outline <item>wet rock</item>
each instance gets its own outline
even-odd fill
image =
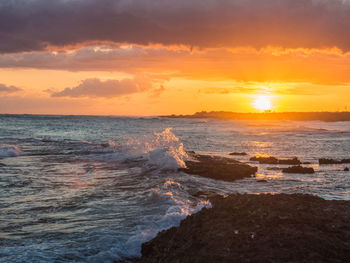
[[[0,163],[0,167],[5,167],[6,165],[2,163]]]
[[[252,161],[257,161],[261,164],[278,164],[295,165],[300,165],[301,163],[301,161],[297,158],[295,157],[291,159],[278,159],[274,157],[270,156],[272,157],[253,157],[249,159]]]
[[[350,170],[347,166],[345,169],[344,167],[344,171],[350,171]]]
[[[248,154],[245,152],[232,152],[230,153],[229,154],[229,155],[234,156],[245,156]]]
[[[265,169],[270,170],[281,170],[284,168],[278,167],[268,167]]]
[[[298,194],[288,195],[284,194],[272,195],[245,195],[234,194],[225,198],[218,196],[211,198],[212,208],[208,209],[204,208],[199,212],[188,217],[182,221],[179,227],[175,227],[161,232],[152,240],[142,245],[142,258],[136,261],[140,263],[161,262],[273,262],[277,263],[288,262],[349,262],[350,248],[350,201],[325,200],[315,196]]]
[[[181,168],[178,170],[190,174],[192,174],[214,179],[228,181],[232,181],[249,177],[253,176],[257,171],[257,167],[253,167],[247,164],[242,163],[236,160],[229,158],[221,157],[217,156],[194,154],[189,155],[194,160],[186,161],[186,168]]]
[[[282,172],[285,173],[292,173],[307,174],[311,174],[315,173],[314,169],[311,167],[303,167],[299,165],[298,166],[294,166],[282,169]]]
[[[307,165],[311,164],[311,162],[302,162],[302,164],[306,164]]]
[[[265,179],[258,179],[257,182],[262,183],[266,183],[268,181]]]
[[[319,164],[325,164],[323,165],[330,164],[343,164],[350,163],[350,159],[345,159],[339,160],[327,158],[320,158],[319,160]]]
[[[295,165],[300,165],[301,163],[301,161],[297,158],[295,157],[291,159],[281,159],[277,162],[280,164]]]
[[[249,161],[256,161],[260,163],[261,164],[278,164],[278,159],[274,157],[253,157],[249,159],[251,160]]]

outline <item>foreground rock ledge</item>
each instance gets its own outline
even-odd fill
[[[189,154],[192,159],[191,161],[186,161],[186,168],[182,168],[178,170],[190,174],[199,175],[201,176],[218,180],[231,181],[250,177],[254,175],[257,171],[257,167],[253,167],[247,164],[242,163],[236,160],[229,158],[217,156],[205,155],[197,154],[193,152],[189,152]]]
[[[308,195],[295,194],[291,195],[282,194],[274,195],[244,195],[234,194],[225,198],[218,196],[211,199],[214,208],[203,210],[186,218],[179,226],[159,233],[156,238],[142,245],[142,258],[136,262],[266,262],[349,262],[350,254],[350,201],[331,201]]]

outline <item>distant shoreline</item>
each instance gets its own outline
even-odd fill
[[[191,115],[173,115],[161,116],[159,117],[174,118],[187,118],[200,119],[204,118],[209,119],[239,120],[281,120],[304,121],[320,121],[331,122],[346,121],[350,121],[350,112],[276,112],[254,113],[239,113],[235,112],[215,111],[210,112],[202,111],[203,112],[198,112]]]

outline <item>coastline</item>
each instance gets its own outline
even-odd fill
[[[181,222],[180,227],[173,227],[160,233],[152,240],[142,245],[142,257],[134,261],[138,263],[161,262],[347,262],[350,254],[350,201],[326,200],[316,196],[300,194],[278,194],[274,195],[268,194],[257,195],[247,194],[233,194],[226,197],[216,195],[208,198],[214,207],[203,209],[199,212],[189,216]]]
[[[213,111],[209,112],[203,111],[201,112],[197,112],[191,115],[171,115],[159,116],[166,118],[176,118],[205,119],[237,120],[279,120],[302,121],[322,121],[329,122],[350,121],[350,112],[274,112],[252,113],[244,113],[221,111]]]

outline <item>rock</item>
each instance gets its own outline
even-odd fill
[[[242,163],[236,160],[229,158],[221,157],[217,156],[194,154],[189,155],[193,160],[184,162],[186,163],[186,168],[181,168],[178,170],[187,173],[192,174],[214,179],[228,181],[232,181],[245,178],[250,177],[257,172],[257,167],[253,167],[247,164]]]
[[[295,157],[291,159],[278,159],[274,157],[253,157],[249,159],[251,160],[249,161],[257,161],[261,164],[279,164],[296,165],[300,165],[301,163],[301,161],[297,158]]]
[[[310,162],[304,162],[301,164],[305,164],[308,165],[312,163]]]
[[[189,216],[181,222],[180,227],[173,227],[160,233],[152,240],[142,245],[142,257],[135,262],[141,263],[162,262],[271,262],[279,263],[286,262],[349,262],[350,248],[350,201],[326,200],[311,195],[291,194],[293,195],[279,194],[275,195],[265,194],[260,195],[234,194],[225,198],[218,196],[211,198],[212,208],[204,209],[197,213]]]
[[[350,170],[347,166],[345,169],[344,167],[344,171],[349,171]]]
[[[319,160],[319,164],[340,164],[340,161],[339,161],[332,159],[324,158],[320,158]]]
[[[311,174],[315,173],[314,169],[312,167],[308,168],[310,167],[303,167],[299,165],[298,166],[294,166],[286,168],[283,168],[282,171],[284,173],[292,173],[307,174]]]
[[[274,157],[254,157],[250,158],[250,161],[257,161],[261,164],[278,164],[278,159]]]
[[[229,154],[229,155],[234,156],[245,156],[248,154],[245,152],[232,152],[230,153]]]
[[[284,168],[278,167],[268,167],[265,169],[270,170],[281,170]]]
[[[346,159],[338,160],[326,158],[320,158],[319,160],[319,164],[345,164],[350,163],[350,159]]]
[[[6,165],[2,163],[0,163],[0,167],[5,167]]]
[[[257,182],[262,183],[266,183],[268,181],[265,179],[258,179]]]
[[[277,162],[280,164],[295,165],[300,165],[301,163],[301,161],[297,158],[295,157],[291,159],[281,159]]]

